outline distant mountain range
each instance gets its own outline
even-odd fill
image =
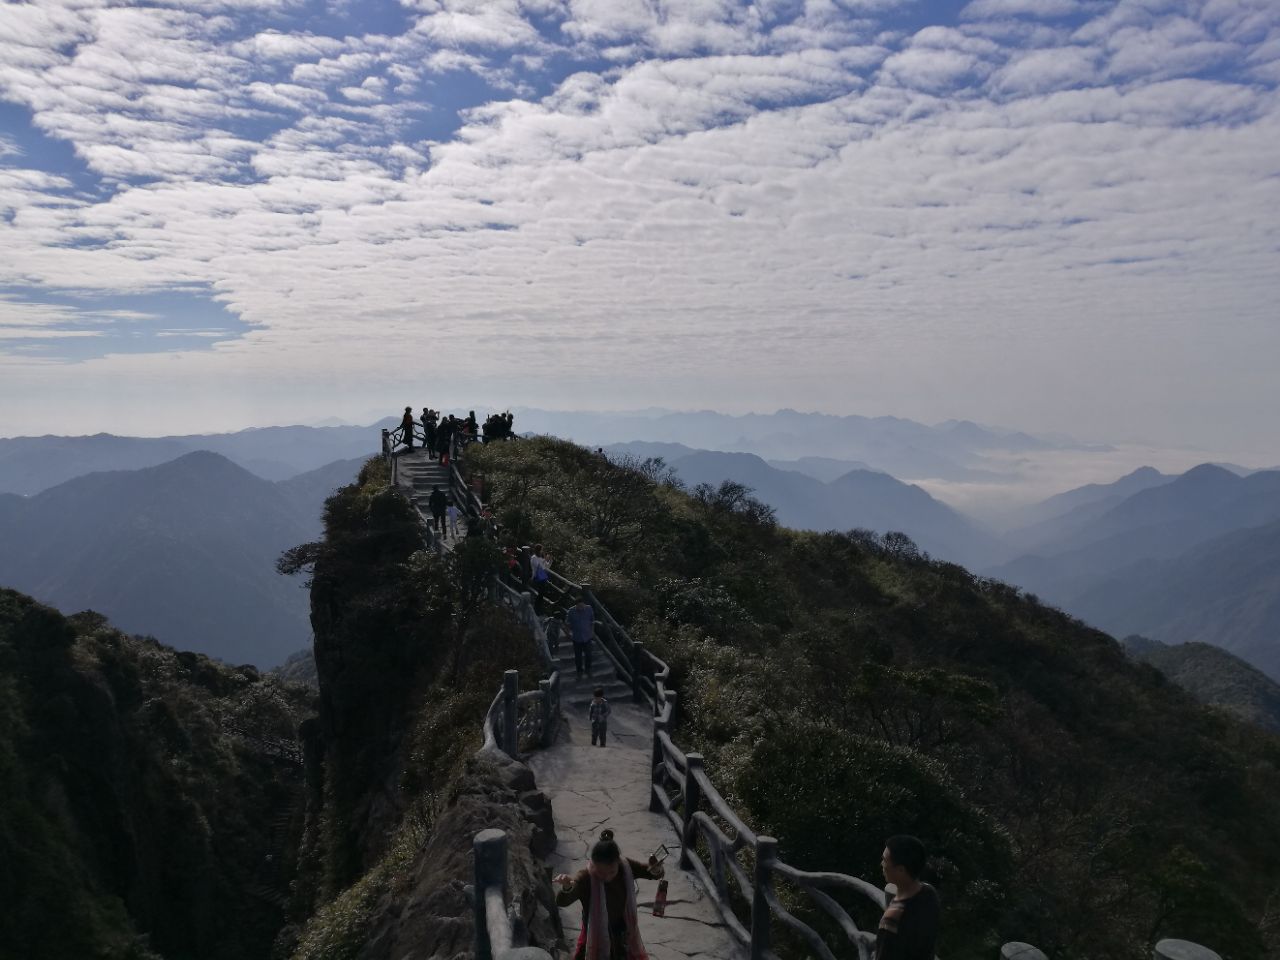
[[[916,486],[904,483],[887,474],[863,469],[852,469],[827,482],[794,470],[781,469],[752,454],[694,450],[681,444],[640,442],[609,445],[610,454],[630,454],[641,457],[661,456],[690,487],[703,482],[715,485],[730,479],[752,488],[754,495],[775,509],[780,523],[798,529],[820,530],[866,528],[881,533],[891,530],[907,533],[924,550],[957,563],[980,564],[998,555],[999,545],[969,521]]]
[[[1232,651],[1277,679],[1280,673],[1280,471],[1259,471],[1243,476],[1217,465],[1203,464],[1171,480],[1148,473],[1129,476],[1111,487],[1151,485],[1119,499],[1104,486],[1085,491],[1064,501],[1076,504],[1063,515],[1009,535],[1010,543],[1035,539],[1036,551],[985,572],[1018,585],[1105,630],[1121,635],[1134,632],[1167,642],[1206,641]]]
[[[970,421],[952,420],[932,426],[896,417],[839,416],[782,409],[770,414],[729,415],[711,411],[684,412],[650,411],[631,413],[559,412],[523,409],[516,412],[518,430],[552,434],[594,447],[640,440],[680,444],[692,449],[753,453],[768,461],[795,461],[796,469],[824,480],[835,479],[826,468],[813,464],[814,473],[801,465],[811,458],[855,462],[907,480],[1008,481],[1016,476],[989,455],[1055,450],[1104,451],[1107,447],[1038,438],[1022,432],[981,426]]]
[[[1169,560],[1144,560],[1125,566],[1101,582],[1086,589],[1072,599],[1069,611],[1118,636],[1137,631],[1173,645],[1200,640],[1232,652],[1280,680],[1280,521],[1259,527],[1245,528],[1204,542]]]
[[[21,590],[68,613],[90,608],[101,612],[124,631],[145,634],[234,663],[272,667],[310,642],[308,596],[298,580],[279,576],[273,566],[281,551],[319,536],[321,503],[333,489],[352,480],[364,459],[342,461],[280,483],[263,480],[217,453],[197,452],[142,470],[95,473],[79,477],[30,497],[0,494],[0,584]]]
[[[0,438],[0,493],[34,494],[73,478],[95,472],[138,469],[168,462],[188,453],[203,450],[221,454],[262,479],[283,480],[337,461],[371,456],[379,450],[378,429],[399,423],[396,417],[372,425],[320,427],[294,426],[255,428],[232,433],[151,438],[124,437],[105,434],[81,437],[56,436]]]
[[[1176,478],[1146,465],[1109,484],[1090,484],[1063,492],[1009,514],[1005,522],[1010,531],[1006,536],[1006,541],[1030,550],[1041,543],[1051,543],[1067,535],[1072,529],[1100,516],[1133,494],[1167,483]]]

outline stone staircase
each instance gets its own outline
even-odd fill
[[[437,487],[452,500],[450,481],[450,468],[442,465],[439,460],[431,459],[425,451],[417,449],[411,452],[405,451],[398,454],[398,485],[422,516],[429,528],[432,520],[429,501],[433,489]],[[460,513],[458,523],[459,539],[467,535],[466,512],[459,503]],[[445,549],[450,549],[455,538],[447,537],[442,540]]]

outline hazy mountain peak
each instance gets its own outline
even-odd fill
[[[1238,484],[1241,480],[1239,475],[1221,466],[1211,463],[1202,463],[1186,471],[1174,481],[1174,485],[1186,486],[1191,485],[1210,485],[1218,486],[1226,484]]]
[[[1162,472],[1152,466],[1144,465],[1123,476],[1120,480],[1149,479],[1157,479],[1165,476]]]

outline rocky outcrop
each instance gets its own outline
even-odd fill
[[[508,898],[529,931],[529,944],[550,949],[563,938],[548,869],[542,860],[556,845],[551,806],[544,794],[537,790],[531,770],[525,764],[509,760],[496,751],[479,754],[471,760],[452,801],[439,818],[426,843],[418,853],[407,876],[378,905],[372,930],[358,960],[467,960],[474,955],[475,936],[472,911],[473,837],[483,829],[498,828],[508,834]]]

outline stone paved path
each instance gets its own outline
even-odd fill
[[[449,471],[436,460],[432,460],[423,449],[416,447],[411,451],[398,452],[398,484],[422,517],[428,528],[433,524],[428,499],[433,487],[437,486],[448,495],[450,491]],[[454,543],[466,536],[467,527],[465,511],[460,510],[458,537],[444,537],[441,542],[445,550],[452,550]]]
[[[605,827],[612,828],[625,856],[644,862],[661,842],[672,852],[665,863],[669,884],[667,914],[661,918],[651,915],[656,881],[638,880],[641,931],[651,960],[740,960],[742,954],[720,921],[718,910],[691,874],[678,868],[679,840],[666,817],[648,811],[653,721],[648,704],[632,704],[630,690],[615,680],[611,665],[597,645],[592,680],[575,681],[571,647],[567,640],[560,645],[562,723],[554,747],[533,753],[530,760],[539,787],[552,801],[559,844],[551,860],[552,873],[573,873],[585,866],[591,846]],[[587,710],[594,684],[604,685],[612,710],[606,748],[592,747]],[[576,942],[582,921],[579,904],[560,910],[570,949]]]

